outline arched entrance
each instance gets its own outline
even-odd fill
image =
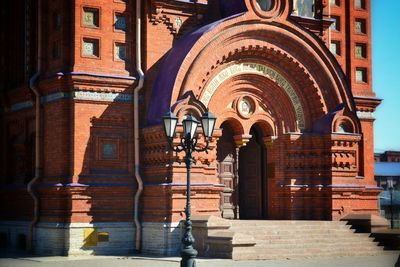
[[[266,170],[266,151],[262,139],[262,132],[257,125],[252,126],[250,132],[250,138],[248,142],[245,146],[235,144],[235,135],[234,130],[229,122],[225,122],[221,125],[222,131],[222,135],[217,144],[218,177],[221,183],[225,185],[221,198],[220,208],[223,217],[231,219],[258,219],[267,218],[267,203]]]
[[[240,219],[260,219],[266,217],[266,203],[267,191],[265,186],[266,182],[265,179],[266,175],[265,170],[266,163],[265,150],[261,137],[260,130],[255,126],[253,126],[250,131],[251,138],[247,145],[240,148],[239,157],[239,184],[238,182],[239,193]]]
[[[217,153],[199,154],[198,159],[204,166],[198,166],[199,181],[217,185],[221,191],[220,182],[225,185],[221,199],[213,198],[214,211],[218,203],[224,218],[312,219],[329,218],[339,218],[352,211],[365,210],[364,203],[368,202],[369,208],[375,204],[377,190],[370,190],[370,179],[359,179],[363,177],[371,177],[364,164],[368,157],[361,130],[361,124],[356,112],[363,116],[370,109],[365,98],[354,99],[342,69],[321,40],[288,19],[289,1],[274,1],[276,8],[264,12],[262,7],[255,9],[254,1],[245,0],[248,11],[240,15],[208,25],[190,34],[177,43],[166,57],[153,87],[148,116],[149,125],[160,124],[160,118],[169,110],[184,115],[186,111],[195,108],[204,112],[207,108],[217,116],[216,129],[222,128],[215,137],[220,139],[216,145]],[[181,171],[171,165],[172,181],[181,182]],[[257,137],[257,131],[251,128],[255,125],[261,126],[262,134]],[[218,169],[211,167],[217,155]],[[207,212],[202,202],[198,212]],[[356,110],[356,100],[362,109]],[[261,177],[252,184],[253,177]],[[227,125],[231,126],[231,132],[225,129]],[[268,153],[268,160],[264,157],[262,153]]]

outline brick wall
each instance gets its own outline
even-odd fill
[[[269,216],[279,219],[337,219],[350,212],[376,212],[376,188],[366,188],[373,185],[373,111],[378,103],[372,90],[371,63],[370,1],[365,1],[365,8],[355,8],[353,0],[343,1],[338,5],[327,7],[318,2],[318,17],[314,20],[287,18],[291,11],[285,6],[285,16],[276,18],[276,24],[270,24],[251,9],[244,15],[227,20],[195,44],[179,68],[173,88],[163,88],[172,92],[171,105],[188,90],[192,90],[197,102],[213,77],[229,66],[247,61],[267,65],[281,73],[301,101],[305,118],[303,133],[313,133],[315,123],[328,114],[333,114],[339,104],[345,103],[343,117],[352,122],[353,132],[362,140],[350,141],[343,136],[338,139],[329,133],[336,131],[334,121],[329,121],[328,131],[312,137],[301,135],[292,99],[275,81],[261,75],[243,73],[229,80],[219,88],[209,106],[219,117],[218,127],[228,120],[236,132],[236,145],[248,142],[250,129],[257,123],[263,130],[269,169],[267,188]],[[132,90],[135,86],[135,1],[104,0],[44,1],[40,24],[43,30],[42,49],[42,70],[38,88],[42,96],[41,113],[41,177],[35,188],[40,197],[40,226],[37,233],[41,252],[59,253],[80,252],[83,228],[92,228],[92,223],[132,223],[135,189],[134,165]],[[2,151],[0,166],[3,220],[31,220],[32,203],[25,190],[26,183],[33,177],[35,122],[35,96],[25,85],[35,70],[36,31],[32,28],[30,44],[26,49],[30,51],[28,76],[21,67],[23,58],[18,57],[12,67],[20,83],[10,86],[14,89],[1,93],[1,146],[8,148]],[[141,159],[145,188],[140,205],[142,221],[146,222],[145,235],[151,235],[153,230],[158,232],[156,245],[167,246],[166,255],[175,254],[173,243],[178,237],[177,224],[183,217],[185,198],[184,184],[187,174],[180,155],[166,154],[162,128],[142,129]],[[216,9],[209,10],[208,2],[186,3],[153,0],[143,2],[143,17],[142,56],[146,79],[140,102],[141,125],[146,125],[146,116],[150,105],[159,105],[158,101],[150,103],[153,86],[168,52],[186,34],[203,24],[221,18]],[[197,162],[193,169],[193,209],[195,214],[220,214],[221,187],[217,172],[216,143],[222,132],[218,129],[209,154],[196,154]],[[258,106],[252,118],[245,118],[237,112],[237,100],[244,95],[250,95]],[[322,45],[340,41],[340,51],[335,60]],[[327,29],[329,16],[340,16],[340,26],[337,31]],[[181,115],[202,105],[190,103],[177,108]],[[328,188],[328,184],[354,184],[353,188]],[[18,34],[9,44],[23,39],[20,24]],[[69,223],[83,223],[75,233]],[[65,241],[74,239],[71,250],[67,250]],[[23,12],[16,12],[18,23],[24,20]],[[59,222],[67,224],[61,230],[52,225]],[[32,5],[32,26],[35,21],[35,5]],[[8,3],[7,10],[23,7]],[[363,116],[360,121],[353,115],[357,111]],[[349,88],[357,98],[355,107]],[[61,247],[54,247],[59,240],[65,240]],[[361,53],[356,55],[356,46],[361,44]],[[156,247],[147,247],[148,251],[161,251]],[[11,55],[24,49],[16,46]],[[313,185],[309,189],[295,185]],[[52,233],[46,238],[47,229]],[[322,189],[316,186],[324,182]],[[126,226],[128,232],[134,228]]]

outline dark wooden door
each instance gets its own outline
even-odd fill
[[[262,184],[261,180],[262,172],[261,160],[262,156],[262,149],[256,140],[253,136],[247,145],[240,149],[239,160],[239,195],[240,203],[239,207],[240,219],[258,219],[262,218]]]
[[[221,197],[221,210],[223,218],[236,218],[235,213],[235,202],[234,198],[235,178],[235,161],[236,157],[234,144],[233,139],[233,133],[229,127],[224,127],[222,137],[218,140],[217,145],[217,152],[218,170],[220,181],[220,183],[225,185],[224,190]]]

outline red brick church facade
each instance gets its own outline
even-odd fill
[[[1,119],[0,224],[1,244],[12,247],[29,248],[40,254],[124,254],[136,251],[174,256],[179,250],[180,220],[184,217],[186,171],[182,155],[168,152],[160,118],[170,109],[180,118],[189,113],[198,118],[207,108],[218,117],[210,152],[196,154],[192,174],[192,209],[195,214],[211,214],[232,219],[337,220],[350,213],[378,213],[377,197],[380,192],[374,181],[373,162],[373,112],[380,101],[372,90],[370,0],[271,0],[197,0],[150,0],[146,1],[120,0],[32,1],[6,1],[6,11],[1,14],[2,24],[10,26],[0,33],[2,39],[1,72],[0,115]],[[18,22],[11,28],[10,20]]]

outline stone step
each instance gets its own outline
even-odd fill
[[[275,239],[277,240],[254,240],[256,245],[257,244],[261,244],[265,245],[270,244],[268,245],[281,244],[291,245],[293,244],[299,246],[299,244],[305,245],[309,245],[309,244],[317,246],[328,245],[336,246],[349,245],[356,245],[360,243],[364,245],[371,245],[376,246],[379,244],[376,242],[371,241],[373,240],[355,240],[343,239],[336,241],[331,242],[324,240],[319,239],[311,240],[306,240],[302,242],[301,240],[297,240],[293,241],[289,240]]]
[[[282,229],[278,230],[274,229],[268,230],[254,228],[256,229],[242,229],[230,228],[231,231],[246,233],[263,234],[275,235],[276,234],[283,235],[287,234],[288,235],[294,235],[292,234],[301,235],[299,234],[307,235],[314,234],[323,235],[327,235],[342,234],[343,235],[355,233],[352,231],[347,229],[345,230],[303,230],[305,231],[298,230],[294,230]]]
[[[261,237],[266,236],[272,236],[270,237],[276,236],[289,237],[294,238],[299,237],[304,238],[316,236],[319,236],[324,238],[335,237],[359,235],[361,237],[369,237],[370,235],[371,234],[361,235],[361,233],[355,233],[351,231],[341,232],[320,232],[316,231],[310,232],[303,232],[297,231],[299,232],[283,231],[262,231],[240,230],[230,229],[228,230],[232,231],[245,234],[250,234],[256,236],[256,237],[261,236]]]
[[[338,227],[332,228],[322,227],[304,228],[306,227],[301,228],[297,228],[284,226],[280,227],[276,226],[272,227],[260,227],[262,226],[254,227],[249,226],[245,227],[230,227],[229,229],[233,230],[244,231],[278,231],[299,232],[314,232],[312,231],[319,232],[355,232],[354,229],[351,229],[347,227]]]
[[[265,254],[261,252],[254,251],[250,253],[232,253],[232,259],[237,260],[263,260],[286,259],[306,258],[325,257],[331,257],[354,256],[369,256],[380,255],[383,253],[379,251],[376,252],[372,251],[344,252],[346,251],[330,252],[325,252],[313,251],[306,253],[295,253],[292,251],[290,252]]]
[[[305,228],[301,228],[295,229],[297,228],[292,229],[285,227],[279,227],[281,228],[275,227],[276,228],[268,227],[263,227],[265,228],[259,227],[230,227],[229,229],[237,231],[254,231],[261,232],[259,231],[266,232],[303,232],[301,233],[310,232],[322,232],[320,233],[329,232],[350,232],[354,233],[354,229],[344,228],[326,229],[328,228],[315,228],[309,229]]]
[[[334,235],[336,234],[327,235],[309,234],[311,235],[297,234],[290,235],[284,234],[273,234],[269,233],[267,234],[248,232],[237,232],[239,233],[248,235],[252,235],[257,240],[273,240],[280,239],[301,240],[309,240],[307,239],[314,240],[314,239],[329,240],[330,238],[330,242],[333,242],[332,238],[345,238],[357,240],[367,240],[371,239],[368,235],[364,235],[356,236],[359,234],[353,234],[351,233],[343,235]]]
[[[295,231],[304,231],[323,230],[349,230],[354,230],[347,226],[327,227],[322,226],[316,227],[318,226],[308,227],[300,227],[280,226],[282,227],[276,226],[231,226],[230,229],[239,229],[237,230],[244,229],[262,229],[266,230],[283,229]]]
[[[368,233],[359,234],[354,232],[350,225],[346,225],[347,222],[335,221],[245,221],[226,220],[226,224],[229,228],[209,232],[204,244],[207,249],[208,256],[234,259],[239,260],[275,259],[323,256],[353,256],[376,255],[383,253],[382,247],[378,247]]]
[[[324,225],[328,226],[339,225],[346,225],[347,223],[343,221],[315,221],[309,220],[311,221],[305,220],[225,220],[228,222],[233,226],[236,225],[248,225],[250,224],[255,226],[260,225],[264,226],[269,225],[281,225],[279,226],[288,225],[298,226],[309,225]]]
[[[376,252],[382,251],[382,248],[376,247],[370,247],[356,246],[352,247],[352,251],[348,251],[348,247],[322,247],[324,246],[316,247],[296,247],[292,246],[270,247],[266,248],[264,247],[260,247],[256,245],[257,246],[253,247],[252,251],[255,251],[272,254],[270,253],[294,252],[292,253],[297,252],[307,253],[311,251],[330,252],[341,252],[339,251],[352,253],[358,251],[364,252],[367,251],[378,251]]]
[[[315,245],[315,243],[310,243],[308,244],[302,244],[301,248],[310,248],[331,249],[339,249],[339,250],[363,248],[364,249],[374,249],[381,250],[384,248],[377,246],[378,245],[372,243],[368,243],[364,244],[364,243],[359,244],[355,243],[327,244],[328,243],[323,244]],[[299,248],[298,244],[292,243],[293,244],[272,243],[256,243],[255,247],[260,248],[270,249],[285,248],[292,248],[294,249]]]
[[[256,252],[262,254],[272,254],[270,255],[279,254],[287,254],[292,253],[297,254],[320,253],[325,253],[323,254],[332,253],[356,253],[377,252],[382,252],[382,249],[379,249],[371,247],[367,248],[361,247],[354,247],[352,251],[350,251],[345,247],[321,248],[323,247],[315,248],[299,247],[295,248],[287,247],[274,248],[270,248],[266,249],[262,247],[261,247],[256,246],[246,251],[251,252]],[[245,252],[245,249],[240,251]]]

